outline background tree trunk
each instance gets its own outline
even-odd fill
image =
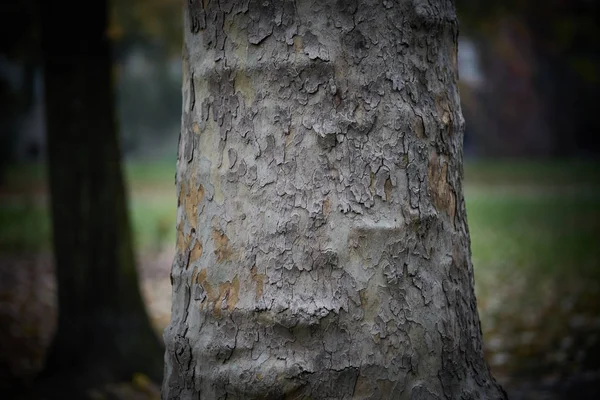
[[[139,290],[129,225],[117,132],[112,88],[110,47],[107,35],[107,5],[104,1],[85,3],[85,17],[73,18],[72,12],[82,5],[71,1],[61,2],[41,2],[46,103],[54,250],[57,269],[59,318],[57,332],[49,354],[43,377],[51,382],[58,377],[64,377],[73,389],[83,389],[108,382],[131,379],[132,372],[143,372],[155,379],[162,378],[162,360],[160,343],[149,322]]]
[[[315,1],[190,1],[186,10],[183,119],[178,158],[177,187],[179,192],[177,253],[172,269],[173,295],[172,321],[164,333],[167,349],[163,394],[166,399],[331,398],[492,399],[506,396],[492,378],[483,357],[481,332],[475,301],[466,216],[461,184],[463,124],[456,83],[457,21],[452,1]]]

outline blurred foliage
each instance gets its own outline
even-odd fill
[[[147,51],[140,55],[148,69],[142,74],[135,74],[131,67],[124,66],[118,75],[117,96],[117,106],[120,118],[123,149],[126,154],[136,151],[147,154],[160,153],[162,148],[175,148],[180,127],[181,109],[181,77],[179,69],[176,74],[169,70],[171,65],[161,52],[151,52]]]
[[[0,15],[2,19],[0,22],[0,52],[12,60],[32,59],[37,57],[37,45],[39,37],[36,2],[32,1],[6,0],[0,1]]]
[[[36,17],[36,2],[25,2],[17,0],[1,0],[0,5],[0,184],[3,180],[5,167],[13,160],[12,150],[16,140],[16,133],[19,128],[16,116],[21,115],[31,104],[33,91],[32,66],[39,61],[39,55],[37,51],[39,35],[38,25]],[[24,65],[24,71],[31,79],[21,83],[13,82],[4,75],[2,61],[17,62]]]
[[[456,0],[457,9],[461,23],[461,30],[468,35],[479,32],[485,32],[495,20],[508,16],[520,16],[530,26],[544,35],[540,36],[540,40],[557,50],[563,50],[575,47],[589,49],[596,46],[596,35],[600,30],[596,22],[598,7],[598,2],[594,0],[490,0],[486,1],[476,0]]]
[[[473,89],[463,84],[461,90],[467,127],[476,130],[482,155],[495,152],[514,155],[560,155],[597,154],[600,150],[600,141],[597,134],[600,124],[595,115],[595,105],[600,83],[600,48],[598,38],[600,30],[597,20],[599,2],[591,0],[456,0],[461,35],[469,37],[478,45],[485,82],[484,87],[477,93],[468,93]]]
[[[110,2],[110,24],[107,34],[118,46],[128,47],[134,44],[149,42],[166,49],[171,54],[179,54],[181,50],[183,23],[182,18],[183,0],[115,0]],[[18,61],[29,59],[39,60],[39,20],[37,3],[33,1],[3,0],[0,4],[0,15],[2,19],[0,26],[0,52],[12,59]]]
[[[478,187],[484,190],[493,186],[512,187],[547,187],[562,188],[574,185],[592,188],[597,187],[600,183],[600,170],[598,163],[592,160],[574,159],[570,160],[554,159],[481,159],[476,161],[472,160],[465,162],[465,182],[471,187]]]
[[[128,48],[133,44],[147,42],[165,49],[169,55],[181,54],[183,25],[182,14],[184,0],[113,0],[111,4],[111,21],[108,34],[117,46]]]
[[[117,107],[119,112],[124,154],[150,154],[158,152],[163,148],[175,145],[179,131],[181,108],[181,84],[180,67],[175,66],[173,61],[181,58],[183,23],[183,0],[115,0],[110,3],[111,18],[108,33],[113,41],[113,48],[116,65],[117,93]]]
[[[23,201],[8,201],[4,200],[0,206],[0,251],[11,253],[26,253],[39,251],[49,249],[51,238],[51,225],[49,212],[45,204],[35,203],[32,199],[27,199]]]
[[[556,56],[564,57],[564,61],[587,82],[598,84],[598,63],[600,62],[598,50],[598,40],[600,29],[597,19],[599,12],[599,2],[592,0],[491,0],[487,1],[473,0],[456,0],[461,26],[461,32],[467,35],[475,36],[479,35],[490,36],[494,34],[498,22],[508,17],[512,17],[520,19],[540,51]]]
[[[116,84],[117,104],[126,152],[146,141],[146,148],[165,146],[164,137],[170,137],[168,144],[176,141],[179,127],[181,86],[180,74],[172,72],[178,68],[172,61],[180,58],[183,26],[182,16],[183,0],[116,0],[109,2],[109,12],[110,24],[106,32],[113,42],[113,55],[115,63],[114,75]],[[38,1],[24,2],[16,0],[4,0],[0,5],[0,184],[3,179],[6,166],[11,162],[20,161],[21,153],[17,154],[24,122],[30,116],[35,104],[43,101],[34,90],[35,77],[40,71],[41,60]],[[127,63],[135,52],[142,55],[143,72],[136,74]]]

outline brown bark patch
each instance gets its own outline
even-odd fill
[[[200,309],[203,309],[206,305],[207,311],[212,303],[212,311],[215,316],[219,317],[223,309],[228,310],[233,310],[239,301],[239,295],[240,283],[237,274],[231,282],[225,282],[219,285],[216,291],[213,287],[207,280],[207,269],[202,269],[196,274],[197,270],[195,267],[192,276],[192,281],[202,286],[206,294],[200,305]]]
[[[251,106],[254,100],[255,95],[256,91],[255,91],[250,77],[243,72],[239,71],[236,74],[234,81],[234,91],[240,93],[245,101],[247,106]]]
[[[448,163],[444,160],[439,158],[437,154],[433,152],[430,158],[429,163],[428,173],[429,191],[431,198],[436,210],[446,212],[450,218],[453,223],[456,213],[456,199],[454,191],[448,180]]]
[[[293,39],[295,51],[297,53],[301,53],[303,50],[303,42],[301,37],[296,35]]]
[[[226,282],[220,285],[220,292],[222,293],[221,298],[221,302],[225,300],[227,310],[233,310],[239,300],[239,289],[240,285],[239,280],[236,275],[232,281],[233,282]]]
[[[353,398],[372,398],[374,392],[377,386],[380,391],[382,386],[379,379],[374,383],[373,379],[367,376],[359,375],[356,380],[354,388]],[[393,388],[387,391],[382,391],[382,393],[392,393]]]
[[[203,247],[199,240],[196,239],[195,242],[194,246],[191,251],[190,258],[190,263],[191,263],[197,260],[202,256],[203,252]]]
[[[455,246],[453,251],[452,258],[455,267],[459,269],[460,270],[468,269],[468,262],[466,257],[465,256],[464,249],[460,246]]]
[[[342,101],[341,95],[340,94],[338,89],[335,94],[333,98],[333,102],[336,109],[339,107]]]
[[[451,52],[451,64],[454,77],[457,81],[459,80],[458,69],[458,42],[454,41]]]
[[[214,252],[217,257],[217,262],[220,262],[229,260],[233,254],[228,237],[223,233],[215,229],[214,228],[212,234],[214,245]]]
[[[180,196],[180,203],[183,203],[184,207],[185,217],[191,227],[195,229],[197,228],[198,208],[204,197],[204,189],[201,184],[196,187],[194,179],[190,184],[184,182],[181,186]]]
[[[200,134],[200,128],[198,123],[197,122],[193,122],[195,123],[192,123],[192,129],[195,134]]]
[[[196,279],[197,279],[198,273],[198,268],[196,267],[195,266],[192,272],[191,279],[191,284],[198,283]]]
[[[389,178],[385,181],[384,186],[385,200],[389,202],[391,198],[392,188],[393,186],[390,178]]]
[[[323,202],[323,214],[325,217],[329,216],[329,215],[331,211],[331,203],[329,199],[325,199]]]
[[[425,139],[426,136],[424,122],[422,117],[418,115],[414,118],[413,125],[413,129],[418,138],[423,139]]]
[[[212,296],[207,296],[208,301],[214,303],[212,311],[216,317],[220,317],[223,310],[231,311],[236,305],[239,300],[239,280],[236,275],[232,281],[233,282],[224,282],[218,286],[218,293],[215,297],[211,287],[204,278],[203,286],[208,293],[208,289],[210,286]]]
[[[264,282],[266,277],[267,276],[263,274],[259,274],[257,271],[256,265],[254,265],[251,269],[250,271],[251,275],[251,279],[256,283],[256,287],[255,300],[258,301],[262,295],[263,294],[264,286]]]
[[[360,290],[359,291],[359,299],[360,297],[361,306],[364,307],[367,305],[367,291],[366,289],[362,289]]]
[[[196,276],[196,283],[201,285],[206,293],[206,297],[204,299],[201,303],[200,308],[203,309],[204,305],[216,301],[219,297],[215,292],[211,284],[207,280],[207,273],[206,269],[202,269]]]
[[[452,137],[453,133],[452,119],[450,109],[450,103],[447,94],[437,94],[435,97],[435,104],[437,113],[444,126],[447,131],[448,136]]]

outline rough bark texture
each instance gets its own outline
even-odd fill
[[[88,3],[85,18],[73,19],[71,14],[79,3],[64,1],[59,3],[42,1],[43,44],[48,142],[54,249],[57,273],[59,314],[57,333],[51,348],[43,376],[44,383],[69,385],[63,389],[62,396],[73,390],[82,390],[92,385],[130,379],[133,372],[143,372],[158,380],[162,378],[161,345],[149,322],[139,290],[129,225],[119,149],[112,88],[110,47],[106,32],[107,12],[106,1]]]
[[[164,335],[167,348],[163,394],[166,399],[301,398],[324,399],[487,399],[506,397],[492,378],[482,355],[482,340],[473,287],[473,274],[461,181],[463,123],[457,90],[456,55],[457,25],[454,7],[451,1],[188,1],[184,49],[183,116],[176,181],[179,193],[177,254],[172,268],[173,296],[172,320]]]

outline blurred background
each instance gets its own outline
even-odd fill
[[[494,374],[514,399],[585,398],[577,394],[595,392],[600,381],[600,210],[598,89],[600,84],[597,2],[591,0],[505,1],[456,0],[460,22],[459,58],[460,92],[466,124],[465,145],[465,191],[475,273],[475,285],[484,336],[486,356]],[[45,354],[55,329],[57,311],[47,179],[44,90],[44,75],[41,64],[39,17],[35,3],[10,0],[0,4],[0,382],[12,380],[31,381],[43,366]],[[142,295],[158,336],[169,322],[171,290],[169,276],[175,242],[176,196],[174,182],[177,143],[181,118],[181,63],[182,31],[181,1],[175,0],[121,0],[111,2],[109,34],[113,42],[113,70],[121,143]]]

